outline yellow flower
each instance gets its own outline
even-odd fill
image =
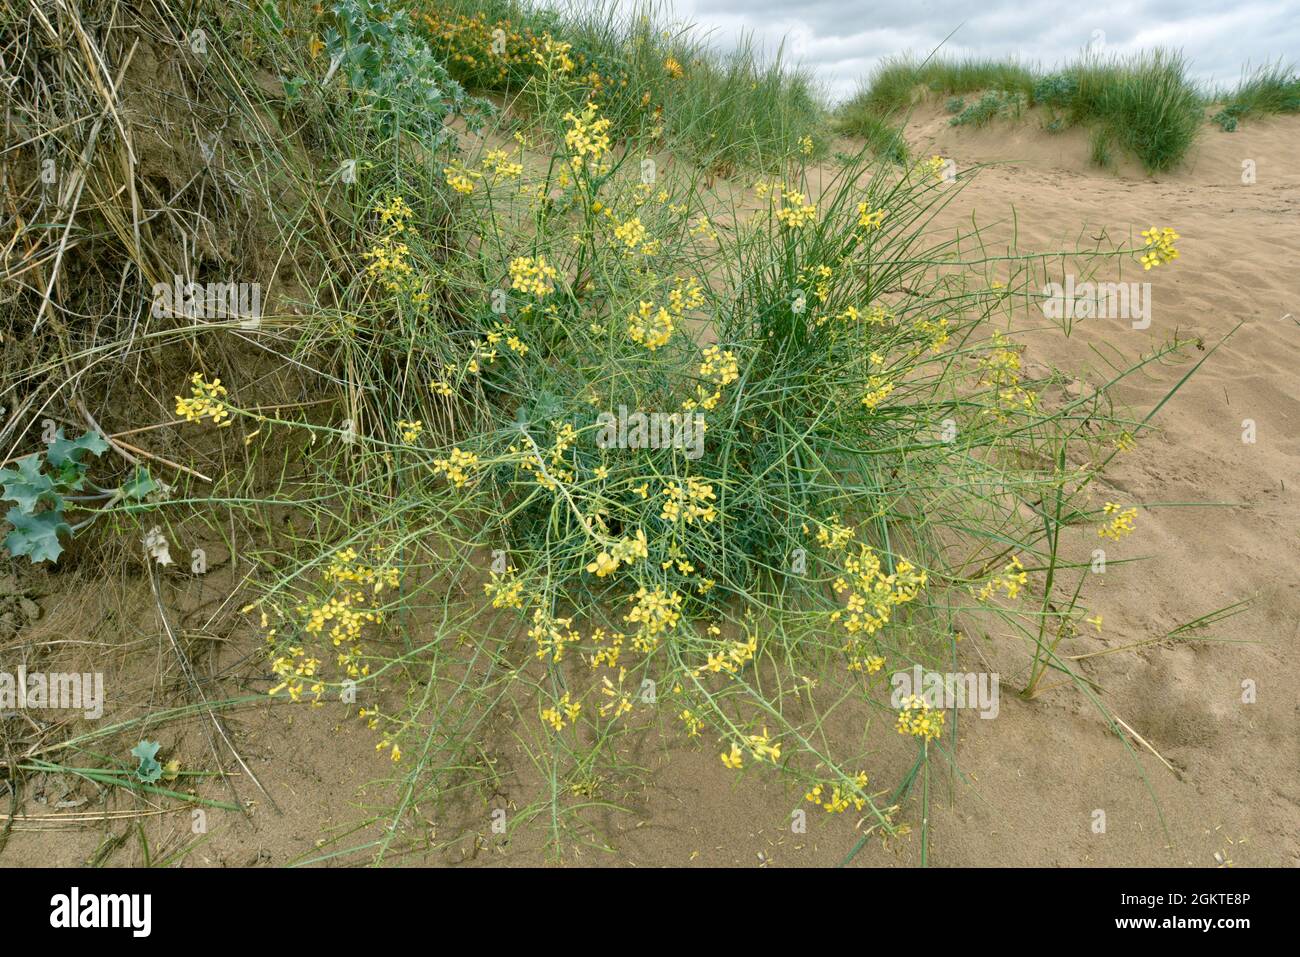
[[[482,162],[483,168],[492,174],[492,182],[496,183],[506,179],[518,178],[523,172],[523,164],[511,162],[505,150],[498,149],[496,150],[488,150],[485,154]]]
[[[509,264],[511,287],[542,299],[554,290],[554,281],[558,275],[556,269],[548,264],[543,256],[534,257],[518,257]]]
[[[1139,258],[1146,271],[1179,258],[1179,252],[1174,246],[1174,242],[1182,237],[1172,228],[1158,228],[1153,226],[1149,229],[1141,232],[1147,251]]]
[[[678,716],[686,726],[688,738],[693,737],[698,737],[703,728],[703,722],[689,709],[683,709]]]
[[[1137,516],[1137,509],[1132,507],[1125,509],[1113,502],[1106,502],[1104,508],[1104,513],[1112,517],[1110,522],[1098,528],[1098,536],[1117,541],[1132,533],[1134,529],[1134,522]]]
[[[634,250],[644,243],[647,235],[646,230],[639,217],[634,217],[615,228],[614,233],[616,238],[620,241],[630,250]]]
[[[730,748],[730,751],[720,755],[723,765],[730,769],[741,769],[743,766],[743,754],[739,746],[733,743]]]
[[[401,438],[403,442],[409,444],[415,442],[422,432],[423,426],[420,420],[409,421],[405,420],[399,420],[396,424],[400,432]]]
[[[868,202],[860,202],[857,207],[859,227],[869,231],[880,228],[887,213],[885,209],[870,210]]]
[[[586,571],[590,573],[594,573],[599,577],[604,577],[616,571],[619,566],[619,562],[612,557],[607,551],[602,551],[595,557],[597,558],[586,566]]]
[[[478,465],[479,457],[474,453],[464,451],[458,448],[453,448],[449,457],[435,460],[433,466],[434,474],[444,474],[448,480],[457,488],[462,488],[467,484],[470,478],[470,472]]]
[[[776,212],[777,218],[783,226],[792,229],[799,229],[816,222],[817,209],[815,204],[807,203],[803,193],[788,192],[783,195],[782,206]]]
[[[663,65],[665,71],[670,78],[675,79],[679,79],[684,75],[684,71],[680,63],[673,56],[668,56],[665,60]]]
[[[569,128],[565,135],[565,143],[570,152],[570,164],[576,171],[585,163],[595,164],[610,151],[610,140],[608,132],[611,125],[610,119],[598,117],[598,106],[593,102],[589,102],[579,116],[571,112],[565,114],[564,119]]]
[[[689,478],[685,489],[677,482],[672,482],[665,486],[661,493],[666,499],[661,508],[660,517],[666,521],[675,522],[683,517],[688,525],[698,521],[703,524],[715,521],[718,511],[709,503],[717,499],[711,484]]]
[[[476,171],[446,167],[443,171],[447,183],[454,191],[463,195],[468,195],[474,192],[474,180],[482,178],[482,174]]]
[[[1028,583],[1028,577],[1018,556],[1013,556],[1004,569],[1002,575],[987,582],[977,593],[977,598],[981,601],[987,601],[999,588],[1003,589],[1008,599],[1013,600],[1017,597],[1023,586]]]
[[[775,763],[780,760],[781,746],[779,742],[771,742],[766,726],[760,734],[750,735],[747,740],[754,758],[758,761],[767,759]]]
[[[896,729],[900,733],[922,738],[926,742],[936,739],[942,734],[945,716],[942,711],[933,709],[919,696],[912,694],[903,700],[897,718]]]
[[[869,409],[874,411],[894,390],[894,384],[890,382],[883,376],[873,375],[868,378],[867,385],[868,391],[860,401]]]
[[[233,424],[226,402],[227,391],[218,377],[208,383],[200,372],[194,372],[191,377],[191,398],[175,397],[176,404],[175,409],[177,415],[183,417],[190,422],[200,422],[205,418],[210,418],[213,423],[220,427],[227,427]]]
[[[630,313],[627,317],[629,338],[645,347],[648,351],[654,351],[670,341],[675,327],[673,317],[666,308],[660,307],[656,310],[655,305],[652,301],[641,301],[636,312]]]

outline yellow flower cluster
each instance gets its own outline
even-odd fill
[[[643,530],[638,529],[634,537],[625,537],[607,550],[600,551],[594,560],[586,566],[586,571],[604,577],[616,571],[621,564],[632,564],[637,560],[648,556],[647,540]]]
[[[856,530],[851,526],[843,525],[838,516],[832,516],[827,525],[819,527],[816,536],[817,543],[825,549],[834,551],[843,549],[856,535]]]
[[[770,760],[773,764],[780,760],[781,746],[779,741],[774,742],[771,738],[766,727],[764,727],[761,734],[755,734],[747,736],[747,740],[751,753],[756,761]]]
[[[782,197],[782,205],[776,211],[777,218],[782,225],[790,229],[800,229],[816,222],[817,208],[815,204],[808,203],[805,196],[798,192],[785,192]]]
[[[1004,568],[1002,574],[985,583],[976,594],[979,601],[986,601],[994,595],[999,588],[1003,590],[1006,596],[1010,601],[1016,599],[1021,590],[1028,582],[1028,576],[1018,556],[1013,556]]]
[[[408,221],[414,213],[401,196],[393,196],[387,205],[379,205],[374,208],[380,219],[381,233],[372,247],[362,256],[369,261],[366,268],[367,274],[392,292],[415,292],[418,301],[423,302],[428,296],[418,291],[418,282],[414,275],[414,270],[409,261],[410,249],[400,237],[410,229]]]
[[[864,807],[867,800],[858,794],[843,789],[838,785],[823,785],[818,783],[804,795],[806,800],[824,808],[827,813],[842,813],[852,806],[860,812]],[[864,790],[868,783],[868,775],[864,772],[859,772],[853,779],[853,785],[859,791]],[[825,786],[832,790],[829,795],[825,795]]]
[[[337,551],[322,573],[324,580],[330,583],[349,583],[371,588],[373,594],[379,594],[387,588],[396,588],[400,582],[401,574],[398,568],[367,565],[359,563],[360,556],[356,549],[349,547]]]
[[[858,226],[863,229],[869,231],[881,228],[887,211],[882,209],[871,210],[868,203],[864,201],[857,204]]]
[[[678,716],[685,726],[688,738],[699,737],[704,726],[702,720],[690,709],[683,709]]]
[[[454,191],[463,195],[471,195],[475,189],[475,180],[483,178],[483,174],[477,171],[450,166],[443,169],[444,176],[447,183]]]
[[[620,669],[618,687],[613,683],[608,676],[602,676],[601,695],[607,699],[599,709],[599,714],[603,717],[608,717],[615,719],[632,710],[632,700],[623,687],[626,676],[626,669]]]
[[[669,56],[665,58],[663,66],[666,74],[673,79],[679,79],[683,77],[684,71],[680,63],[673,56]]]
[[[191,388],[191,396],[187,398],[176,396],[175,413],[193,423],[201,422],[205,418],[210,418],[213,423],[219,427],[227,427],[233,424],[226,401],[227,391],[218,377],[208,382],[201,373],[195,372],[190,376]]]
[[[1020,354],[1003,334],[995,332],[992,338],[990,354],[980,358],[979,363],[986,379],[998,389],[999,398],[1003,403],[1022,407],[1030,411],[1036,406],[1036,396],[1021,385],[1021,361]],[[998,410],[986,409],[985,413],[1001,414]]]
[[[491,177],[490,182],[495,184],[508,179],[514,179],[520,177],[523,172],[523,165],[510,160],[505,150],[501,149],[487,150],[482,161],[483,168]]]
[[[638,651],[649,652],[656,646],[660,637],[672,631],[677,625],[681,617],[682,597],[678,592],[668,593],[661,586],[651,590],[641,586],[635,595],[628,599],[636,604],[624,620],[640,627],[633,643]]]
[[[284,654],[272,657],[271,670],[281,681],[268,691],[268,696],[273,696],[287,690],[291,701],[299,703],[305,690],[313,696],[313,706],[318,706],[326,685],[317,677],[321,661],[314,657],[309,657],[303,648],[295,645],[286,649]]]
[[[485,594],[492,599],[492,605],[496,608],[522,608],[523,604],[524,584],[522,580],[515,577],[514,568],[508,568],[504,573],[490,572],[491,581],[484,583]]]
[[[571,44],[553,39],[550,34],[546,33],[542,36],[540,44],[531,52],[536,63],[548,72],[564,74],[574,71],[575,64],[569,55]]]
[[[572,627],[572,618],[557,618],[550,615],[540,608],[536,608],[533,615],[533,624],[527,635],[537,644],[536,656],[540,659],[550,658],[552,662],[560,662],[563,658],[566,647],[579,641],[581,636]]]
[[[719,236],[717,231],[707,216],[700,216],[695,224],[688,233],[691,237],[704,238],[714,242],[718,241]]]
[[[925,317],[920,317],[915,324],[916,330],[930,338],[930,350],[937,354],[949,340],[949,322],[948,318],[932,319]]]
[[[359,678],[369,674],[369,665],[362,662],[360,642],[365,625],[384,621],[383,611],[369,605],[370,597],[400,584],[401,574],[398,568],[364,563],[356,549],[348,547],[335,552],[320,575],[328,590],[322,597],[295,606],[303,634],[327,636],[338,650],[337,665],[349,678]],[[292,700],[299,701],[305,689],[318,705],[324,689],[324,682],[318,676],[320,662],[296,645],[280,653],[272,653],[272,670],[282,681],[268,692],[273,695],[287,689]],[[274,643],[275,629],[268,633],[267,640]],[[263,612],[262,621],[266,625],[267,617]]]
[[[543,298],[554,290],[554,281],[558,275],[556,269],[548,264],[543,256],[534,257],[518,257],[510,262],[509,271],[512,288]]]
[[[905,559],[898,559],[893,573],[885,575],[879,557],[869,545],[859,542],[856,554],[848,551],[851,530],[834,520],[822,545],[830,551],[845,551],[841,562],[843,573],[833,581],[832,588],[838,594],[848,594],[845,607],[832,613],[831,620],[841,622],[850,639],[842,650],[848,657],[848,670],[873,674],[883,666],[884,659],[870,653],[861,638],[877,634],[890,621],[895,607],[914,601],[928,581],[928,573]]]
[[[751,634],[747,640],[727,642],[718,650],[709,654],[705,664],[695,669],[694,673],[697,677],[707,673],[726,673],[733,676],[739,673],[746,663],[753,659],[757,651],[757,634]],[[721,635],[716,625],[710,625],[707,631],[712,635]]]
[[[417,440],[422,433],[423,429],[423,425],[421,420],[398,420],[396,426],[403,442],[408,444],[413,443]]]
[[[1172,228],[1158,228],[1154,226],[1140,233],[1145,241],[1146,252],[1140,258],[1144,271],[1174,261],[1180,255],[1173,243],[1182,237]]]
[[[555,706],[544,709],[540,714],[543,721],[550,724],[555,731],[562,731],[566,725],[566,717],[569,722],[576,721],[581,712],[581,703],[572,701],[569,693],[565,692]]]
[[[937,739],[942,733],[945,716],[941,710],[933,709],[919,696],[913,694],[902,700],[897,719],[896,728],[899,733],[906,734],[921,738],[926,742]]]
[[[615,228],[614,232],[615,238],[625,245],[629,251],[634,251],[645,243],[647,232],[645,227],[639,217],[633,217]]]
[[[864,406],[873,411],[894,391],[895,385],[884,376],[878,375],[870,375],[866,383],[867,391],[861,401]]]
[[[458,448],[453,448],[449,457],[435,460],[433,466],[434,474],[444,474],[449,482],[458,488],[462,488],[469,482],[472,472],[477,466],[480,458],[474,453],[465,451]]]
[[[684,401],[683,408],[688,411],[699,409],[710,411],[716,408],[722,397],[722,388],[739,379],[738,360],[732,351],[725,351],[715,345],[706,348],[703,353],[703,360],[699,368],[699,375],[715,386],[711,393],[702,386],[696,386],[696,397]]]
[[[858,643],[852,643],[845,651],[849,656],[849,660],[845,670],[852,672],[864,673],[870,675],[878,673],[886,663],[886,659],[882,656],[869,654],[861,654],[862,649]]]
[[[931,156],[928,160],[918,162],[918,165],[923,170],[936,177],[939,181],[943,181],[944,175],[945,159],[941,156],[936,154]]]
[[[667,308],[661,307],[656,308],[654,302],[641,300],[636,311],[627,315],[628,337],[651,352],[670,342],[675,326],[674,318]]]
[[[569,126],[564,138],[570,154],[570,164],[575,171],[586,163],[594,167],[609,153],[611,147],[609,133],[611,122],[608,118],[600,117],[597,105],[589,101],[581,114],[565,113],[564,120]]]
[[[1137,508],[1122,508],[1118,503],[1108,502],[1104,506],[1104,513],[1111,517],[1110,521],[1098,528],[1098,536],[1117,541],[1134,532],[1134,522],[1137,516]]]
[[[666,521],[676,522],[684,518],[688,525],[699,521],[702,525],[714,521],[718,514],[711,502],[717,499],[711,484],[694,479],[688,479],[685,490],[679,482],[672,482],[665,486],[661,493],[666,499],[661,508],[660,517]]]
[[[611,635],[607,635],[603,628],[598,627],[591,633],[590,640],[595,645],[603,645],[607,637],[611,640],[608,646],[600,647],[589,657],[590,667],[594,670],[603,664],[612,669],[618,666],[618,663],[626,636],[620,632],[616,632]]]

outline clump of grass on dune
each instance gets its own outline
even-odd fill
[[[601,0],[572,4],[558,10],[506,0],[430,0],[418,6],[433,47],[445,56],[452,74],[468,86],[510,96],[544,71],[547,44],[562,44],[573,75],[584,78],[616,135],[665,134],[694,161],[706,159],[725,173],[740,167],[769,168],[800,148],[818,157],[826,152],[825,108],[809,72],[785,61],[780,50],[769,57],[747,37],[725,52],[688,24],[675,22],[652,0],[632,6]]]
[[[1180,53],[1157,49],[1126,57],[1090,56],[1049,74],[1013,61],[932,59],[919,64],[906,57],[887,61],[878,68],[864,88],[838,111],[844,130],[864,135],[880,122],[898,121],[919,98],[929,93],[950,96],[982,92],[975,104],[958,108],[952,124],[982,126],[999,117],[1018,118],[1027,106],[1043,106],[1052,115],[1047,127],[1054,130],[1077,124],[1102,128],[1100,136],[1135,156],[1149,172],[1165,171],[1181,163],[1196,138],[1201,120],[1201,98],[1187,77],[1186,61]]]
[[[874,155],[880,156],[898,164],[905,164],[909,158],[909,152],[901,123],[889,119],[854,101],[849,101],[836,112],[835,123],[837,130],[844,134],[863,138]]]
[[[1200,132],[1203,118],[1202,98],[1187,76],[1187,62],[1181,53],[1158,49],[1126,57],[1088,58],[1064,72],[1073,82],[1074,92],[1065,106],[1074,124],[1101,126],[1116,144],[1138,158],[1148,172],[1164,172],[1181,164]]]
[[[966,59],[935,57],[918,63],[911,57],[901,56],[887,59],[877,67],[865,85],[849,102],[854,112],[861,110],[883,117],[904,112],[914,104],[921,89],[934,93],[957,95],[993,90],[1031,95],[1036,76],[1030,69],[1012,61],[974,58]]]
[[[835,125],[840,132],[865,139],[873,152],[900,163],[907,161],[907,148],[902,133],[906,115],[920,96],[929,93],[957,95],[986,91],[986,96],[972,107],[957,106],[953,123],[982,125],[1028,98],[1034,84],[1030,70],[1013,62],[981,59],[933,58],[920,63],[905,55],[885,60],[856,93],[835,111]]]
[[[1280,60],[1271,64],[1266,64],[1245,75],[1234,90],[1216,94],[1215,99],[1222,107],[1211,119],[1226,132],[1235,131],[1241,118],[1300,113],[1300,76],[1293,65],[1286,65]]]

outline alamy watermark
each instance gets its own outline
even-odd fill
[[[918,663],[909,671],[900,671],[891,676],[891,707],[902,708],[903,701],[915,694],[931,709],[968,708],[978,710],[980,718],[989,719],[996,718],[1000,710],[1000,681],[998,673],[942,673],[926,671]]]
[[[240,319],[245,326],[255,326],[261,320],[261,283],[229,282],[187,282],[177,274],[171,283],[155,283],[152,290],[153,300],[151,313],[154,318],[225,319]]]
[[[87,719],[98,719],[103,715],[104,697],[103,673],[28,672],[21,665],[15,673],[0,671],[0,713],[33,709],[81,710]]]
[[[1150,282],[1106,283],[1085,282],[1076,284],[1074,274],[1066,274],[1065,283],[1049,282],[1042,288],[1043,300],[1041,306],[1045,316],[1052,319],[1129,319],[1133,329],[1142,330],[1151,325],[1151,286]]]
[[[703,455],[705,425],[703,413],[628,412],[626,405],[620,405],[618,413],[602,412],[597,418],[597,443],[600,448],[660,449],[673,448],[684,450],[686,459],[694,460]]]

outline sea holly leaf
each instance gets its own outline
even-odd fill
[[[152,478],[147,470],[141,466],[137,466],[135,472],[131,478],[120,487],[120,494],[125,499],[142,500],[151,493],[160,488],[159,484]]]
[[[60,530],[71,536],[71,528],[64,519],[63,512],[58,509],[32,515],[15,508],[10,510],[6,518],[13,525],[13,529],[3,543],[14,558],[25,554],[33,564],[46,561],[57,562],[64,548],[57,537]]]
[[[139,762],[135,772],[137,779],[145,783],[155,783],[162,775],[162,765],[157,761],[156,756],[160,748],[160,743],[146,740],[141,740],[130,752]]]
[[[58,428],[55,439],[47,448],[47,459],[53,468],[62,469],[69,464],[84,465],[83,453],[89,452],[97,457],[109,448],[108,443],[98,431],[92,430],[86,432],[75,440],[69,440],[64,437],[63,428]]]
[[[34,453],[17,461],[18,469],[0,469],[0,483],[4,488],[3,500],[14,501],[20,511],[29,515],[33,513],[38,503],[43,499],[58,502],[58,496],[55,483],[51,477],[43,473],[39,454]]]

